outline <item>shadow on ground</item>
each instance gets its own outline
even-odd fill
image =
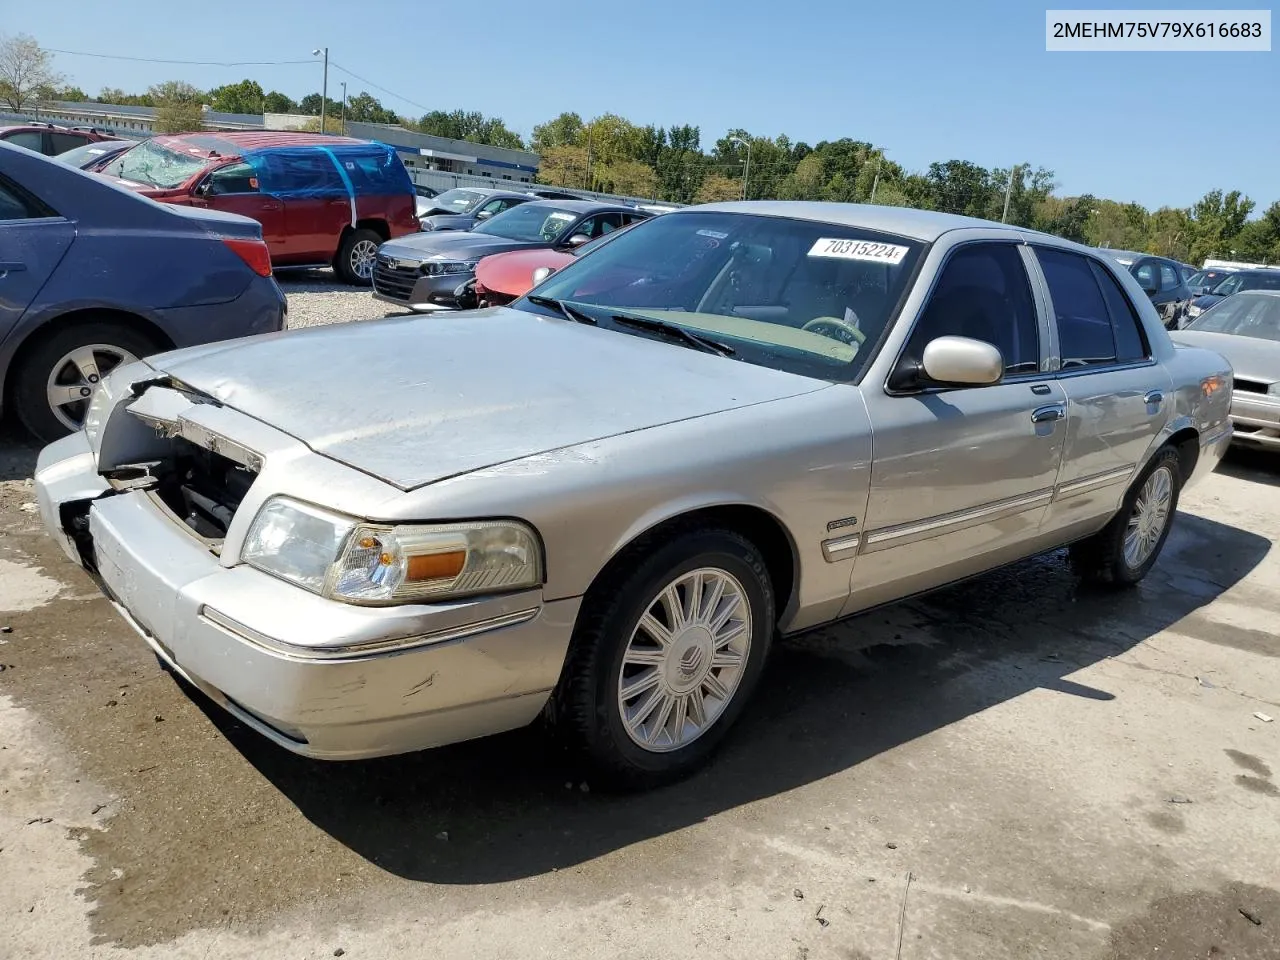
[[[796,788],[855,766],[864,760],[1038,687],[1096,702],[1115,696],[1065,679],[1080,668],[1124,651],[1195,612],[1249,573],[1267,553],[1271,543],[1259,535],[1183,513],[1152,576],[1136,590],[1115,592],[1081,589],[1070,574],[1062,551],[780,644],[754,701],[716,761],[698,776],[652,795],[620,796],[565,788],[572,769],[537,728],[398,758],[338,764],[312,762],[280,750],[196,695],[206,713],[238,750],[314,824],[378,867],[404,878],[442,883],[496,883],[567,867],[702,820],[727,809]],[[1178,629],[1195,634],[1199,617]],[[1207,626],[1204,640],[1219,642]],[[448,844],[436,837],[447,829]]]
[[[1217,469],[1219,472],[1238,479],[1280,487],[1280,452],[1236,445],[1231,447]]]
[[[20,432],[18,427],[9,423],[2,423],[0,427],[0,482],[27,479],[33,475],[40,447]]]

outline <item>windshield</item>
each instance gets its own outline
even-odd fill
[[[1229,296],[1242,290],[1271,290],[1280,289],[1280,270],[1271,272],[1239,273],[1230,275],[1211,290],[1212,294],[1218,296]]]
[[[188,156],[161,146],[152,141],[144,141],[123,154],[104,169],[102,173],[123,179],[167,189],[178,187],[205,168],[209,162],[207,158],[196,156]]]
[[[508,209],[474,228],[474,232],[520,241],[553,243],[566,227],[578,219],[579,214],[535,201]]]
[[[452,189],[439,194],[432,198],[431,207],[445,209],[454,214],[466,214],[476,207],[488,195],[480,191],[461,189]]]
[[[896,312],[924,245],[908,239],[843,225],[725,212],[683,212],[664,215],[637,225],[564,268],[538,287],[538,295],[566,301],[588,313],[604,327],[623,330],[610,316],[614,312],[664,321],[732,346],[737,359],[800,374],[836,380],[855,379]],[[546,308],[520,301],[518,308],[542,313]]]
[[[1230,334],[1275,341],[1280,341],[1280,297],[1263,294],[1251,294],[1245,293],[1225,299],[1206,311],[1186,328],[1191,330]]]

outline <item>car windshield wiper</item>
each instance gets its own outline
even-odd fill
[[[696,349],[724,356],[731,356],[737,353],[732,346],[689,330],[679,325],[654,318],[638,315],[620,314],[614,313],[611,318],[617,324],[662,334],[672,340],[677,340]]]
[[[543,307],[557,310],[568,319],[574,322],[591,325],[597,325],[597,320],[583,311],[555,298],[538,295],[530,295],[525,298],[530,302]]]

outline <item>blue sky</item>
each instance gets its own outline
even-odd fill
[[[1047,53],[1044,49],[1045,4],[983,0],[866,5],[834,0],[782,4],[760,0],[543,0],[539,3],[440,4],[413,0],[379,0],[362,5],[334,0],[271,0],[250,4],[160,4],[122,0],[84,5],[85,17],[69,16],[69,7],[5,0],[4,30],[31,33],[46,47],[154,58],[230,61],[310,60],[311,49],[328,45],[332,61],[427,108],[479,110],[500,117],[525,136],[536,123],[569,109],[587,118],[610,110],[638,123],[699,125],[705,149],[730,127],[813,142],[847,136],[876,143],[909,169],[923,169],[931,161],[959,158],[994,167],[1026,162],[1055,169],[1060,194],[1084,193],[1145,204],[1188,206],[1210,188],[1241,189],[1263,206],[1280,199],[1280,126],[1275,120],[1280,88],[1280,53]],[[179,78],[206,88],[250,76],[295,98],[320,89],[320,63],[253,67],[186,66],[118,61],[59,54],[57,67],[92,96],[105,85],[141,90],[153,82]],[[424,109],[369,86],[369,91],[399,113],[418,116]],[[330,96],[345,78],[352,96],[367,85],[331,67]]]

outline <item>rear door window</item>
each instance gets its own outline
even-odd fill
[[[1160,289],[1163,291],[1170,291],[1176,289],[1180,284],[1180,279],[1174,269],[1170,265],[1164,264],[1160,264],[1160,278],[1161,276]]]
[[[38,152],[43,152],[43,134],[39,131],[19,131],[6,137],[4,142]]]
[[[1083,367],[1115,364],[1117,360],[1117,345],[1109,311],[1092,264],[1085,257],[1065,251],[1038,247],[1035,251],[1048,285],[1059,335],[1062,369],[1067,370]]]
[[[53,156],[83,146],[89,142],[89,138],[80,134],[57,132],[51,132],[49,136],[51,140]]]
[[[1090,266],[1104,297],[1114,332],[1117,362],[1132,362],[1150,357],[1150,350],[1137,313],[1133,305],[1113,275],[1099,264],[1091,262]]]
[[[1144,290],[1151,289],[1159,289],[1155,264],[1150,261],[1143,261],[1134,271],[1134,275],[1138,280],[1140,285]]]

